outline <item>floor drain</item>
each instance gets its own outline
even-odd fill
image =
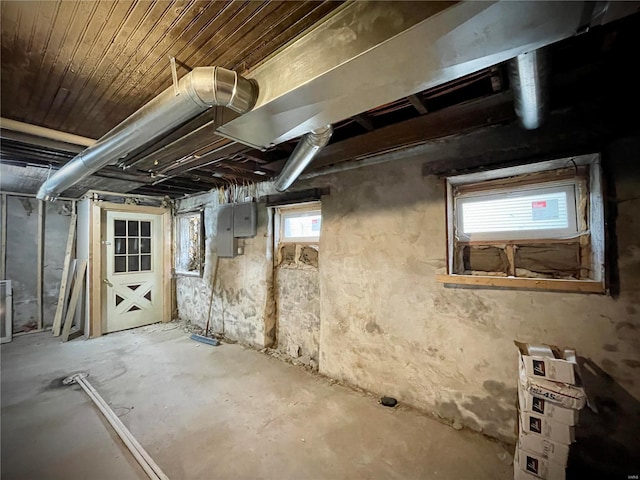
[[[380,402],[381,402],[382,405],[388,407],[395,407],[397,404],[398,403],[396,399],[392,397],[382,397]]]

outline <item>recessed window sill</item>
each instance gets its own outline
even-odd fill
[[[306,241],[298,240],[280,240],[278,245],[303,245],[318,246],[319,244],[319,240],[304,240]]]
[[[440,283],[455,285],[462,285],[482,287],[491,287],[536,290],[557,291],[587,293],[596,293],[603,294],[607,292],[603,282],[588,280],[541,279],[537,278],[503,277],[441,274],[436,276],[436,280]]]
[[[174,277],[174,278],[183,277],[202,277],[202,274],[199,272],[175,272]]]

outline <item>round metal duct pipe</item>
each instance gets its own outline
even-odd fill
[[[281,172],[274,182],[275,186],[278,191],[282,192],[291,186],[317,154],[329,141],[332,135],[333,131],[331,124],[326,126],[313,130],[303,136],[296,146],[293,152],[287,161]]]
[[[514,107],[521,126],[526,129],[535,129],[541,126],[549,110],[549,88],[550,66],[548,49],[543,48],[519,55],[509,62],[510,81],[514,97]]]
[[[224,106],[240,113],[245,113],[253,108],[258,94],[257,85],[234,72],[220,67],[197,67],[178,81],[177,90],[172,85],[99,139],[90,147],[80,153],[42,184],[36,198],[43,200],[54,200],[64,191],[105,166],[115,163],[140,146],[176,128],[212,106]]]

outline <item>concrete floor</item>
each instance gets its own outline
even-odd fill
[[[382,407],[372,398],[240,345],[207,346],[190,340],[182,328],[174,323],[112,334],[92,341],[76,340],[63,345],[49,333],[26,335],[2,346],[1,474],[2,480],[19,479],[143,479],[147,477],[79,386],[63,387],[60,380],[75,371],[89,371],[89,379],[140,442],[171,479],[334,479],[377,478],[498,480],[512,478],[512,467],[499,458],[508,456],[503,446],[475,433],[456,430],[408,409]]]

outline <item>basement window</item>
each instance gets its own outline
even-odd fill
[[[322,217],[319,203],[315,202],[314,203],[288,207],[280,207],[278,210],[280,222],[279,239],[280,243],[319,243]]]
[[[578,233],[576,211],[576,191],[584,187],[577,178],[553,185],[546,183],[535,184],[511,189],[498,189],[458,195],[454,200],[457,220],[456,231],[458,238],[467,241],[490,240],[510,240],[544,238],[564,238],[575,237]]]
[[[175,265],[175,271],[176,275],[202,276],[204,265],[204,211],[193,212],[178,214],[175,221],[176,242]]]
[[[438,280],[444,283],[496,287],[506,287],[604,293],[604,219],[599,155],[595,154],[447,178],[448,253],[447,274],[438,276]]]
[[[310,202],[301,204],[277,207],[275,213],[275,243],[277,247],[276,266],[280,268],[295,269],[318,268],[319,244],[322,219],[320,202]]]

